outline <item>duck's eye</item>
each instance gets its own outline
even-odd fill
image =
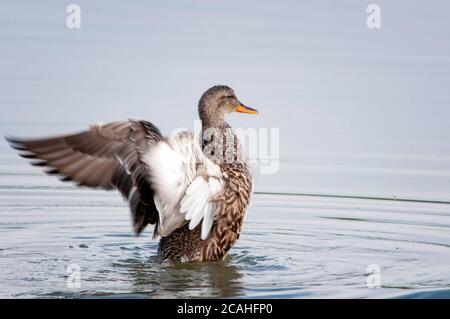
[[[232,95],[228,95],[227,97],[226,95],[226,98],[231,99],[235,96]]]

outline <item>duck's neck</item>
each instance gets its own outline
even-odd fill
[[[230,126],[225,120],[223,116],[216,116],[218,117],[213,117],[211,118],[207,117],[202,119],[202,130],[204,131],[209,128],[223,129],[230,128]]]
[[[242,158],[246,157],[235,133],[227,122],[223,120],[224,121],[217,121],[213,123],[205,121],[202,121],[202,130],[201,143],[203,152],[208,158],[216,163],[225,164],[232,164],[242,160]]]
[[[223,140],[223,136],[227,133],[225,132],[231,127],[225,120],[217,118],[212,119],[202,119],[202,136],[201,134],[202,148],[204,149],[206,145],[213,146],[220,141],[220,144]]]

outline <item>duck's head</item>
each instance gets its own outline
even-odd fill
[[[234,91],[230,87],[222,85],[218,85],[210,88],[200,97],[198,112],[199,110],[199,116],[204,125],[213,126],[220,126],[220,123],[223,123],[226,115],[233,112],[238,112],[250,114],[258,114],[258,111],[242,104],[237,98]]]

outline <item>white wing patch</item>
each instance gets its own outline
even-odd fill
[[[189,229],[192,230],[203,220],[201,232],[201,239],[203,240],[207,238],[213,224],[215,217],[215,208],[211,200],[223,188],[218,178],[214,177],[209,177],[207,181],[203,176],[197,176],[191,185],[187,189],[180,203],[180,212],[185,214],[185,219],[190,220]]]
[[[162,236],[166,236],[189,221],[189,229],[192,230],[202,222],[201,233],[201,240],[206,239],[209,234],[216,216],[216,210],[212,200],[223,189],[223,182],[220,167],[208,159],[203,153],[197,140],[192,132],[182,132],[170,138],[166,141],[161,141],[144,156],[143,160],[149,167],[151,174],[151,182],[155,193],[154,198],[159,215],[158,233]]]

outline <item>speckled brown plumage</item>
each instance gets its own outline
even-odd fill
[[[202,148],[208,157],[219,165],[225,182],[224,190],[213,199],[217,213],[217,218],[210,234],[206,240],[199,240],[200,224],[192,231],[188,229],[187,224],[175,231],[167,237],[161,239],[158,250],[161,260],[174,262],[197,261],[211,261],[223,259],[240,236],[245,216],[253,189],[253,182],[250,168],[246,156],[238,139],[225,120],[226,109],[229,108],[228,112],[233,111],[233,106],[238,102],[232,90],[225,86],[216,86],[204,93],[199,102],[199,115],[202,121]],[[233,96],[230,106],[224,105],[224,111],[217,110],[217,96]],[[216,153],[205,152],[212,144]],[[225,144],[231,140],[234,147],[228,149]],[[212,128],[212,135],[204,133]],[[218,152],[221,156],[217,159]]]
[[[168,236],[161,238],[158,249],[158,255],[162,261],[178,262],[195,261],[209,261],[222,260],[240,236],[246,211],[249,204],[252,191],[252,180],[250,170],[247,164],[220,165],[226,182],[223,192],[214,200],[218,214],[211,233],[205,241],[200,240],[200,225],[193,230],[189,230],[186,224]]]

